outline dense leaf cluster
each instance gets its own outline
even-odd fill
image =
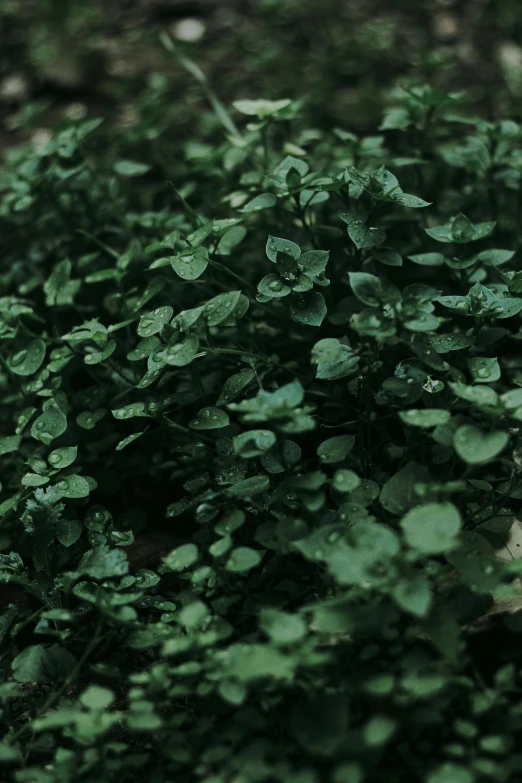
[[[209,138],[193,142],[167,171],[153,139],[111,140],[97,120],[69,122],[45,146],[20,148],[7,155],[1,195],[0,335],[1,605],[0,764],[19,782],[173,780],[220,782],[351,783],[415,780],[437,783],[503,781],[522,774],[520,676],[516,660],[480,659],[470,633],[494,603],[516,599],[519,562],[495,558],[512,525],[522,493],[522,419],[520,226],[522,182],[521,128],[511,120],[488,122],[464,114],[460,97],[425,86],[406,91],[388,108],[378,132],[361,138],[342,128],[326,132],[301,126],[298,102],[242,99],[229,112],[215,98]],[[157,563],[137,563],[130,552],[154,532],[168,542]],[[522,628],[515,614],[506,621],[512,635]]]

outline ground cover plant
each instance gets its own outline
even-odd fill
[[[516,779],[522,771],[518,595],[519,560],[496,558],[513,524],[522,496],[522,419],[520,224],[522,208],[520,125],[508,117],[487,121],[469,112],[466,95],[419,83],[390,93],[381,123],[365,135],[346,127],[323,129],[304,123],[305,101],[259,97],[223,105],[194,61],[180,61],[212,104],[190,140],[169,153],[143,126],[123,135],[97,119],[64,120],[46,144],[17,147],[6,155],[1,194],[0,338],[1,600],[0,761],[5,779],[24,781],[263,781],[352,783],[413,780],[442,783]],[[178,56],[169,36],[162,37],[166,51]]]

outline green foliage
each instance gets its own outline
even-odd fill
[[[519,508],[522,458],[521,292],[519,262],[520,127],[463,116],[457,95],[423,86],[391,98],[378,137],[306,128],[298,100],[237,100],[232,113],[214,99],[213,142],[164,168],[153,139],[139,135],[117,142],[95,121],[72,121],[41,148],[21,147],[7,154],[0,208],[3,260],[0,276],[0,421],[1,609],[0,760],[17,781],[134,781],[151,769],[153,780],[351,782],[416,779],[432,783],[480,783],[520,775],[520,670],[499,655],[485,666],[470,641],[470,630],[494,603],[517,599],[519,565],[495,558]],[[136,547],[161,532],[168,544],[147,563],[135,559]],[[522,627],[512,615],[506,620],[514,636]],[[166,168],[176,187],[165,187]]]

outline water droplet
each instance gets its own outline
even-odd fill
[[[58,464],[61,460],[62,462],[62,456],[59,454],[51,454],[49,457],[49,462],[53,464]]]
[[[45,427],[45,423],[42,421],[38,421],[35,426],[37,430],[43,430]]]

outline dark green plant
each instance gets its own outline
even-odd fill
[[[519,564],[494,557],[512,525],[521,497],[522,376],[519,355],[522,302],[519,266],[521,189],[520,127],[511,120],[488,122],[462,113],[461,96],[422,85],[405,91],[387,111],[378,134],[362,138],[341,128],[326,132],[303,127],[295,100],[240,100],[230,113],[213,94],[215,143],[192,141],[167,171],[162,170],[152,138],[113,141],[97,121],[74,122],[58,130],[46,147],[18,149],[7,155],[0,212],[3,253],[0,274],[1,582],[1,764],[16,781],[263,781],[348,783],[415,780],[438,783],[512,780],[522,773],[520,679],[517,644],[505,660],[494,646],[483,656],[471,632],[496,601],[517,605]],[[168,543],[157,563],[138,563],[131,553],[154,532]],[[515,642],[521,622],[511,614],[504,623]]]

